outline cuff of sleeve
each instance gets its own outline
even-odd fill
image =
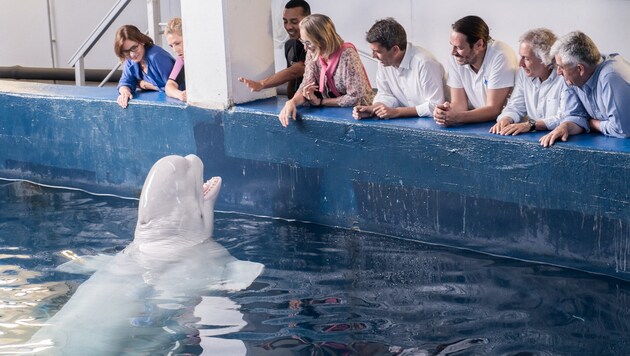
[[[422,104],[415,107],[416,112],[419,117],[432,117],[435,109],[436,104],[429,102]]]
[[[497,117],[496,121],[499,122],[502,118],[507,117],[509,117],[512,121],[514,123],[519,123],[520,121],[520,119],[518,115],[514,113],[508,112],[503,112]]]

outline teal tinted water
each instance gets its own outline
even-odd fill
[[[619,355],[630,353],[630,283],[566,269],[499,258],[359,232],[235,214],[217,213],[214,238],[238,258],[266,264],[265,272],[246,290],[232,293],[193,295],[177,299],[182,308],[166,312],[160,309],[165,302],[143,301],[146,310],[128,320],[133,331],[124,351],[130,354],[201,354],[223,340],[229,345],[239,344],[248,355]],[[115,254],[131,242],[136,218],[136,201],[94,196],[80,192],[42,188],[24,183],[4,183],[0,190],[0,353],[16,351],[14,345],[26,342],[39,326],[64,305],[87,276],[57,272],[53,268],[67,260],[59,252],[69,249],[80,255]],[[204,302],[214,296],[227,298],[237,305],[243,325],[231,331],[211,321],[211,315],[204,315]]]

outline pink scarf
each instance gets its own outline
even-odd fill
[[[327,84],[328,89],[332,92],[335,97],[341,96],[335,85],[334,80],[334,74],[338,65],[341,55],[345,48],[352,48],[356,51],[355,47],[352,43],[344,42],[340,48],[331,55],[329,56],[328,61],[319,56],[319,61],[321,66],[319,84],[319,90],[321,93],[325,93],[325,89]],[[362,66],[365,74],[367,79],[367,74],[364,67]]]

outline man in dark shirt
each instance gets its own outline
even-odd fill
[[[285,6],[283,17],[284,27],[290,37],[285,44],[285,56],[287,63],[287,68],[274,74],[267,78],[258,81],[241,77],[237,78],[243,83],[252,91],[259,91],[263,89],[275,87],[287,83],[287,96],[291,98],[301,83],[305,67],[304,63],[306,55],[306,51],[299,39],[300,35],[299,24],[302,19],[310,14],[310,6],[305,0],[290,0]]]

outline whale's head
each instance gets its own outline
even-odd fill
[[[183,156],[171,155],[158,160],[153,166],[147,176],[140,196],[137,222],[134,243],[141,251],[157,253],[168,253],[174,248],[191,246],[203,242],[211,237],[213,228],[214,212],[214,206],[220,190],[222,181],[220,177],[216,177],[204,182],[203,177],[203,162],[195,155]]]

